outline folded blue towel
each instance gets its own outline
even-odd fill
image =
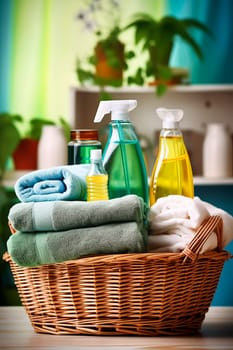
[[[126,222],[122,223],[111,224],[94,227],[88,227],[64,231],[60,231],[40,233],[28,233],[18,232],[10,236],[7,242],[7,249],[13,261],[20,266],[36,266],[44,264],[51,264],[79,258],[91,255],[125,253],[138,253],[146,251],[147,234],[147,230],[141,230],[136,222]]]
[[[21,177],[16,181],[15,188],[15,192],[19,200],[23,202],[40,202],[44,201],[67,200],[86,200],[86,181],[85,179],[90,167],[90,164],[81,164],[79,165],[70,165],[37,170],[29,173]]]

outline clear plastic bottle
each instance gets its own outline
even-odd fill
[[[143,198],[146,204],[148,204],[148,182],[145,164],[142,150],[137,137],[133,126],[129,119],[129,112],[135,108],[137,104],[137,100],[116,100],[112,101],[101,101],[98,108],[94,121],[97,122],[101,121],[105,114],[111,113],[111,118],[112,120],[109,125],[109,132],[107,142],[103,154],[103,163],[109,177],[108,182],[109,194],[109,198],[114,198],[121,197],[128,194],[135,194]]]
[[[87,201],[103,200],[107,200],[109,199],[108,192],[108,175],[105,169],[104,168],[102,161],[102,150],[97,149],[99,150],[91,150],[91,165],[90,170],[86,178],[87,188]]]
[[[183,138],[181,131],[179,127],[179,123],[183,116],[183,111],[179,109],[168,109],[161,108],[157,109],[158,116],[163,120],[162,127],[160,134],[158,153],[152,172],[150,184],[150,205],[154,204],[158,198],[173,194],[183,195],[192,198],[194,195],[194,191],[192,169],[189,157]]]
[[[80,129],[78,130],[71,130],[70,133],[70,141],[68,144],[68,163],[69,165],[80,164],[89,164],[90,162],[90,151],[93,149],[101,149],[101,143],[98,138],[98,131],[94,129]]]

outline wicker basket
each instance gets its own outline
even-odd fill
[[[18,267],[6,252],[4,257],[10,264],[22,303],[26,310],[35,331],[40,333],[61,334],[123,335],[184,335],[196,332],[200,329],[218,283],[219,278],[224,262],[230,255],[223,250],[213,251],[198,255],[199,251],[214,228],[221,243],[221,235],[222,219],[218,217],[212,217],[202,225],[189,245],[182,253],[156,253],[122,254],[88,257],[56,264],[47,265],[31,268]]]

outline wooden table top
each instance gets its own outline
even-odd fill
[[[189,350],[193,349],[198,350],[233,350],[233,307],[211,307],[208,312],[203,323],[201,332],[195,336],[191,336],[179,337],[181,336],[157,337],[127,336],[112,336],[58,335],[38,334],[34,332],[24,308],[20,307],[8,306],[10,307],[0,307],[0,349],[9,350],[19,349],[30,350],[38,349],[51,350],[109,350],[152,350],[156,349],[165,350],[169,350],[173,349],[180,350]]]

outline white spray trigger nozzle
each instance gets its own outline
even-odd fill
[[[137,101],[135,100],[112,100],[108,101],[100,101],[94,120],[94,122],[100,122],[106,114],[112,113],[111,118],[113,120],[129,120],[128,116],[129,112],[133,110],[137,105]]]
[[[169,128],[167,129],[177,128],[179,127],[179,123],[183,117],[183,110],[181,109],[171,109],[161,108],[157,108],[156,111],[158,115],[162,121],[162,124],[163,128]]]

